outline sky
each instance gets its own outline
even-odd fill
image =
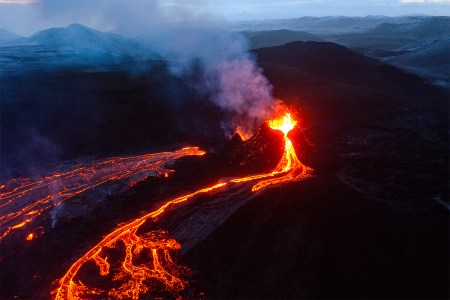
[[[331,16],[335,15],[350,16],[382,15],[391,16],[418,14],[450,16],[450,0],[302,0],[189,0],[44,0],[0,0],[0,27],[24,36],[28,36],[39,30],[51,27],[64,27],[74,23],[80,23],[104,31],[112,30],[117,27],[125,27],[131,24],[150,27],[161,23],[180,22],[221,22],[243,20],[293,18],[305,16]]]

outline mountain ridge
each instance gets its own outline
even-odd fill
[[[22,36],[15,33],[6,29],[2,28],[0,28],[0,43],[13,41],[18,39],[22,38]]]

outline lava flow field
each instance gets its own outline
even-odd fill
[[[289,135],[298,123],[287,111],[277,118],[267,121],[256,136],[243,143],[238,133],[234,139],[242,145],[235,145],[236,149],[227,149],[233,153],[242,149],[240,155],[263,154],[270,143],[276,145],[271,147],[283,153],[272,171],[245,176],[220,178],[216,183],[168,200],[157,201],[155,210],[123,223],[119,223],[113,231],[105,236],[71,264],[65,274],[50,285],[57,287],[50,293],[57,299],[97,298],[138,299],[145,297],[176,297],[182,296],[198,298],[203,294],[190,284],[194,277],[192,270],[172,257],[179,254],[183,243],[189,249],[199,243],[237,209],[264,191],[272,187],[307,179],[312,177],[313,169],[301,163]],[[11,180],[2,186],[3,209],[9,213],[2,217],[3,232],[2,239],[7,242],[11,236],[23,236],[22,242],[34,248],[46,239],[46,232],[55,228],[56,221],[53,212],[63,206],[69,220],[74,219],[78,210],[85,210],[103,200],[113,193],[118,194],[144,183],[150,176],[167,180],[175,170],[165,169],[166,165],[184,157],[202,156],[206,153],[195,147],[186,147],[175,151],[127,157],[116,157],[105,160],[60,167],[61,170],[38,181],[28,178]],[[43,283],[51,277],[34,275],[32,280]],[[11,250],[15,258],[6,258],[10,262],[20,259],[15,250]],[[74,226],[77,221],[69,221],[67,226]],[[36,291],[31,290],[28,296],[35,295]],[[50,292],[45,289],[38,293]],[[30,255],[29,250],[22,255]],[[9,244],[14,245],[13,239]],[[106,207],[112,203],[105,203]]]
[[[144,16],[157,22],[128,35],[126,26],[99,30],[77,23],[40,30],[25,38],[0,30],[0,299],[446,299],[450,297],[449,159],[448,71],[442,55],[448,42],[448,18],[416,16],[400,17],[333,17],[241,22],[231,25],[198,22],[198,10],[192,23],[165,23],[170,5],[127,6],[140,0],[84,2],[100,15],[110,12],[110,2],[123,7],[117,15]],[[56,1],[16,1],[45,13]],[[82,17],[92,17],[82,4]],[[310,27],[311,33],[291,30]],[[173,16],[190,17],[187,11]],[[73,10],[83,1],[73,1]]]
[[[399,275],[385,274],[383,269],[398,262],[389,257],[380,265],[374,265],[385,250],[366,243],[370,240],[395,243],[391,227],[396,225],[403,235],[409,235],[408,230],[418,230],[412,219],[403,218],[402,224],[382,205],[368,204],[364,198],[333,178],[316,172],[298,158],[314,161],[315,146],[307,139],[298,122],[289,111],[275,118],[263,123],[255,135],[245,142],[237,133],[220,153],[208,154],[196,147],[185,147],[176,151],[104,159],[59,166],[56,172],[37,181],[31,178],[13,179],[2,185],[2,209],[9,212],[2,219],[2,289],[5,297],[18,298],[90,299],[130,299],[179,298],[194,299],[232,297],[296,297],[316,284],[323,285],[314,296],[329,297],[335,293],[354,296],[363,295],[373,282]],[[333,286],[337,280],[327,276],[340,276],[347,273],[336,264],[348,261],[359,275],[365,267],[374,271],[362,278],[346,278],[360,287]],[[283,274],[295,271],[295,275],[283,283]],[[283,291],[277,291],[285,284],[294,284]],[[307,224],[309,217],[317,224]]]

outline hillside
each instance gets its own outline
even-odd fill
[[[52,28],[40,31],[26,39],[25,43],[30,44],[51,46],[49,45],[68,46],[75,47],[81,49],[89,49],[103,51],[118,51],[125,46],[125,39],[121,36],[109,33],[104,33],[79,24],[72,24],[65,28]]]
[[[0,44],[0,58],[3,62],[1,69],[3,71],[16,71],[22,69],[16,67],[21,64],[24,69],[40,69],[63,68],[76,66],[83,68],[88,66],[93,67],[97,67],[120,64],[124,65],[138,61],[148,59],[152,56],[141,45],[132,39],[127,38],[111,33],[104,33],[79,24],[73,24],[64,28],[52,28],[40,31],[27,38],[23,38],[4,44]]]
[[[0,29],[0,43],[9,42],[16,40],[20,38],[21,38],[21,36],[5,29],[1,28]]]
[[[246,31],[242,33],[248,38],[251,44],[252,49],[267,47],[277,46],[296,41],[304,41],[302,42],[311,41],[323,41],[320,38],[312,34],[306,32],[286,30],[275,30],[271,31]]]
[[[450,77],[448,59],[449,45],[448,47],[450,17],[426,16],[409,16],[399,17],[367,16],[365,17],[304,17],[295,19],[236,22],[232,28],[243,30],[259,30],[272,31],[274,35],[281,30],[297,30],[313,34],[325,41],[334,42],[355,50],[367,56],[373,57],[397,66],[408,72],[419,75],[434,84],[448,86]],[[436,65],[438,61],[444,62],[440,66]],[[272,35],[267,41],[275,39]],[[432,49],[425,49],[430,45]]]
[[[397,17],[375,16],[355,17],[340,16],[312,17],[307,16],[298,18],[286,19],[257,20],[247,21],[241,21],[235,22],[232,26],[233,29],[238,30],[276,30],[283,29],[304,31],[313,33],[320,36],[327,34],[338,34],[362,32],[372,29],[384,23],[407,24],[413,24],[421,21],[424,17],[419,16],[417,17],[413,16]]]
[[[314,76],[319,76],[322,78],[362,86],[379,87],[397,89],[399,84],[417,81],[420,79],[404,73],[388,65],[350,50],[347,48],[334,43],[326,42],[294,42],[283,46],[255,50],[258,60],[267,64],[271,64],[282,65],[290,68],[294,68],[302,72],[306,72]]]

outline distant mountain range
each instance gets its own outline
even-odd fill
[[[382,89],[388,89],[393,86],[396,90],[402,81],[412,80],[411,75],[406,74],[391,66],[353,51],[343,46],[329,42],[293,42],[285,45],[259,49],[255,50],[259,61],[263,62],[272,66],[288,66],[312,77],[317,77],[343,83]]]
[[[65,28],[52,28],[39,31],[29,37],[24,38],[22,37],[6,40],[0,44],[0,60],[2,64],[1,70],[15,70],[20,65],[19,69],[48,68],[66,66],[107,66],[125,64],[141,59],[149,59],[151,56],[140,43],[133,39],[124,37],[113,33],[101,32],[79,24],[73,24]]]
[[[328,41],[342,45],[363,54],[393,65],[428,79],[434,84],[448,86],[450,82],[450,61],[447,56],[450,51],[450,17],[407,16],[401,17],[369,16],[365,17],[305,17],[293,19],[249,21],[233,23],[231,29],[242,33],[249,41],[250,47],[254,49],[277,46],[296,41]],[[126,64],[138,64],[144,61],[160,58],[153,50],[152,44],[165,41],[164,34],[160,34],[156,43],[151,35],[144,35],[134,38],[126,37],[110,32],[101,32],[79,24],[73,24],[65,28],[51,28],[37,32],[29,37],[22,37],[6,30],[0,29],[0,60],[2,64],[0,71],[27,68],[37,68],[66,65],[93,66],[122,66]],[[177,29],[172,27],[168,32],[175,41],[177,36],[183,37],[189,28]],[[172,47],[169,43],[166,47]]]
[[[91,49],[111,53],[111,51],[114,53],[126,52],[130,50],[130,43],[131,41],[121,36],[114,34],[101,32],[79,24],[73,24],[65,28],[52,28],[40,31],[22,41],[23,44],[38,45],[42,45],[69,46],[75,49]]]
[[[21,36],[5,29],[0,28],[0,43],[8,42],[22,38],[21,37]]]
[[[249,30],[254,31],[286,29],[290,30],[310,32],[321,36],[328,34],[361,33],[369,31],[384,31],[389,28],[403,26],[431,28],[432,27],[441,27],[440,23],[448,23],[449,17],[415,16],[388,17],[384,16],[349,17],[342,16],[331,16],[327,17],[304,17],[288,19],[275,19],[265,20],[243,21],[236,22],[232,24],[231,29],[242,31]],[[445,31],[445,28],[440,28],[440,31]]]
[[[306,17],[290,19],[247,21],[237,22],[232,26],[232,30],[240,30],[246,33],[250,32],[254,35],[260,32],[271,32],[271,36],[266,38],[266,46],[275,46],[294,41],[293,39],[282,39],[286,35],[285,31],[308,33],[313,34],[315,38],[340,44],[364,54],[381,60],[428,79],[435,84],[448,86],[450,82],[450,61],[448,57],[450,50],[450,17],[411,16],[397,17],[372,16],[362,17],[340,17]],[[297,41],[309,41],[302,37],[298,37]],[[257,45],[265,45],[258,40]],[[256,39],[250,35],[250,40]]]
[[[268,47],[277,46],[285,44],[296,41],[304,41],[302,42],[311,41],[323,41],[322,39],[315,35],[307,32],[295,31],[284,29],[279,30],[265,31],[244,31],[243,34],[247,37],[250,42],[253,49]]]

